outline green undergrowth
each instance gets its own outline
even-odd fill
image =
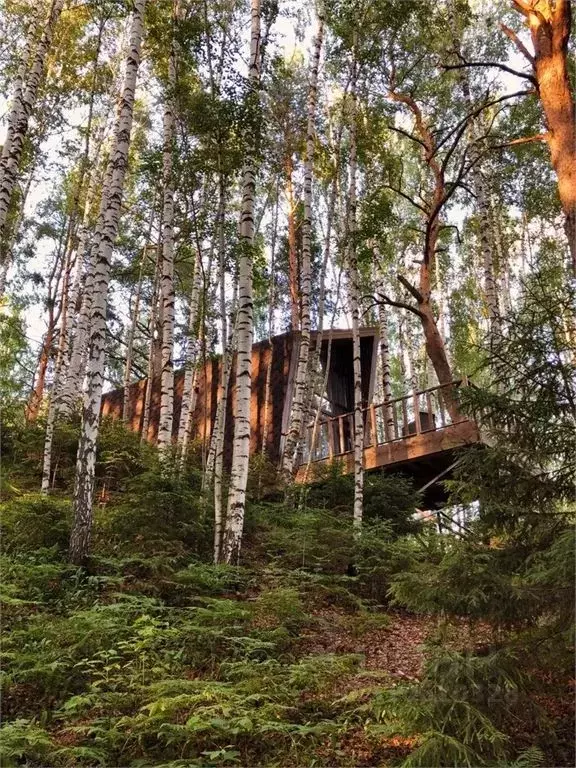
[[[159,529],[160,554],[151,555],[117,519],[126,506],[99,509],[96,550],[86,570],[71,566],[64,560],[70,509],[67,500],[23,494],[6,502],[3,516],[4,552],[0,559],[3,615],[1,765],[57,766],[398,765],[538,765],[538,750],[521,754],[533,763],[513,762],[518,752],[507,734],[508,719],[529,700],[525,683],[507,657],[489,655],[486,660],[444,649],[437,637],[422,681],[399,685],[391,669],[366,670],[363,653],[313,649],[328,629],[373,643],[402,619],[389,608],[386,593],[426,562],[445,562],[446,548],[430,531],[398,538],[387,520],[368,522],[361,543],[353,539],[347,519],[321,508],[288,513],[277,505],[262,503],[252,508],[248,528],[245,566],[214,566],[178,545],[190,534],[185,528],[174,539],[170,518]],[[509,714],[496,717],[495,701]]]
[[[570,595],[573,537],[567,525],[543,526],[529,555],[522,539],[441,535],[413,518],[418,499],[405,477],[367,476],[363,535],[352,535],[352,480],[331,469],[316,486],[279,501],[278,483],[267,466],[249,494],[241,565],[211,565],[213,510],[194,465],[178,478],[161,473],[150,450],[116,425],[105,424],[99,457],[92,556],[83,570],[70,565],[66,559],[71,519],[70,484],[74,447],[66,430],[56,437],[61,469],[50,497],[34,492],[41,452],[35,429],[13,436],[3,489],[0,570],[2,624],[0,765],[36,768],[51,766],[309,766],[530,766],[570,764],[565,712],[556,712],[569,668],[573,602]],[[410,627],[417,616],[429,629],[421,678],[405,674],[398,659],[417,652],[423,635],[412,636]]]

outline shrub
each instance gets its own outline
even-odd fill
[[[67,550],[70,528],[71,506],[69,501],[34,493],[16,497],[0,505],[1,521],[1,532],[4,552],[29,552],[44,548],[55,548],[59,553]]]

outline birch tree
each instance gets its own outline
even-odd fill
[[[170,447],[172,438],[174,395],[174,330],[175,308],[174,281],[174,178],[173,163],[175,131],[176,85],[177,72],[175,27],[178,19],[178,4],[176,0],[173,12],[171,45],[168,66],[168,82],[165,100],[163,124],[163,201],[162,234],[163,245],[162,254],[162,266],[160,288],[163,308],[162,321],[162,365],[160,414],[158,432],[158,448],[162,454]]]
[[[361,318],[359,300],[359,275],[356,246],[357,230],[357,76],[356,46],[354,44],[350,96],[350,118],[349,178],[346,257],[346,262],[350,308],[352,319],[353,354],[354,408],[354,504],[353,519],[355,530],[359,530],[362,524],[363,512],[364,468],[364,425],[362,395],[360,327]]]
[[[87,370],[87,386],[84,399],[80,440],[78,448],[74,496],[74,522],[71,534],[69,556],[72,563],[79,564],[84,562],[89,552],[93,515],[92,510],[95,473],[96,450],[98,435],[105,360],[106,313],[107,293],[110,276],[112,251],[117,232],[120,215],[125,174],[127,170],[135,93],[144,28],[144,18],[145,0],[135,0],[122,91],[118,106],[115,147],[108,166],[112,169],[108,195],[103,195],[96,229],[101,233],[92,266],[93,272],[92,299],[90,309],[90,353]]]
[[[316,110],[318,86],[318,76],[324,29],[324,19],[323,10],[319,7],[317,29],[310,70],[308,98],[305,159],[304,164],[304,215],[302,223],[302,254],[300,335],[297,366],[289,430],[286,436],[283,457],[283,471],[286,478],[290,479],[294,469],[305,413],[304,409],[307,387],[311,323],[310,309],[311,275],[312,209],[312,193]]]
[[[9,126],[8,140],[4,146],[0,160],[0,237],[4,238],[8,212],[14,188],[17,181],[25,141],[28,131],[29,121],[34,109],[39,88],[42,82],[55,28],[64,7],[64,0],[52,0],[47,20],[26,77],[25,86],[17,76],[14,98],[8,122]]]
[[[237,325],[237,351],[234,432],[230,484],[222,551],[224,561],[228,563],[239,558],[244,520],[246,489],[248,477],[250,442],[250,417],[253,321],[253,295],[252,254],[254,234],[254,213],[256,178],[256,133],[254,125],[245,133],[245,163],[242,174],[242,200],[241,209]],[[251,0],[251,37],[249,69],[248,73],[249,101],[256,109],[259,104],[259,90],[261,70],[260,46],[261,42],[261,0]]]

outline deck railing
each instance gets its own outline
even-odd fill
[[[363,409],[364,425],[364,447],[367,448],[403,440],[409,437],[435,431],[465,420],[464,415],[456,420],[451,418],[442,396],[443,390],[450,388],[454,389],[468,385],[466,378],[437,386],[382,403],[371,405]],[[336,458],[352,451],[354,447],[354,412],[330,417],[323,417],[306,427],[299,464]]]

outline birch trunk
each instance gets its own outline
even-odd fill
[[[392,399],[391,363],[390,358],[389,325],[389,315],[385,303],[379,301],[378,308],[379,338],[381,373],[381,381],[383,401],[385,405],[385,418],[391,435],[394,419],[392,407],[388,405]],[[375,242],[373,246],[377,263],[382,264],[382,256],[378,246]],[[381,279],[384,283],[384,275],[382,274]]]
[[[108,196],[103,195],[97,228],[101,234],[94,260],[93,294],[90,309],[89,357],[87,375],[87,387],[84,399],[81,433],[78,450],[74,494],[74,522],[71,534],[69,556],[73,563],[82,564],[88,556],[93,516],[92,510],[95,472],[96,453],[105,362],[106,310],[107,293],[110,276],[112,249],[117,232],[120,215],[124,180],[127,168],[135,93],[143,33],[143,19],[145,0],[135,0],[122,94],[118,106],[117,133],[114,152],[109,161],[112,171]]]
[[[165,102],[163,125],[163,185],[164,189],[162,227],[163,248],[162,255],[161,297],[163,307],[162,324],[162,358],[161,397],[158,436],[158,450],[164,454],[172,444],[174,388],[174,367],[173,363],[174,341],[175,300],[174,289],[174,233],[173,229],[174,213],[174,193],[173,162],[175,131],[176,52],[175,30],[173,30],[168,68],[168,84]],[[173,19],[174,27],[177,20],[177,9],[175,8]]]
[[[329,193],[326,217],[326,227],[323,256],[320,278],[318,306],[318,326],[314,345],[311,352],[310,367],[312,381],[309,394],[307,412],[312,413],[313,400],[319,388],[321,397],[324,393],[325,386],[320,386],[324,378],[320,362],[324,333],[324,323],[326,292],[326,277],[331,255],[331,240],[334,223],[338,193],[338,184],[340,161],[340,153],[344,122],[342,113],[334,143],[334,161],[333,176]],[[333,326],[335,320],[335,312],[331,321]]]
[[[288,206],[288,254],[290,306],[291,330],[300,330],[300,304],[298,270],[298,264],[296,240],[296,204],[294,199],[293,182],[293,176],[294,170],[292,157],[290,153],[286,159],[285,163],[286,181],[286,194]]]
[[[189,308],[188,327],[188,333],[185,358],[185,369],[178,434],[178,443],[180,447],[180,462],[183,467],[186,461],[188,448],[192,435],[192,416],[195,404],[194,399],[195,388],[194,384],[199,348],[199,333],[198,324],[200,312],[200,298],[202,282],[202,263],[201,252],[197,250],[192,289]]]
[[[272,231],[270,247],[270,287],[268,311],[268,343],[270,355],[270,362],[267,369],[266,376],[264,398],[264,406],[262,436],[261,453],[262,457],[265,457],[269,419],[269,405],[271,385],[273,345],[272,340],[274,336],[274,314],[276,306],[276,278],[275,274],[276,266],[276,249],[279,213],[279,186],[277,183],[276,192],[276,196],[272,218]]]
[[[67,354],[67,340],[69,332],[67,323],[69,314],[68,310],[70,277],[72,268],[72,233],[70,233],[69,246],[67,253],[64,279],[62,285],[60,314],[61,322],[55,368],[48,408],[43,457],[43,468],[41,486],[41,493],[47,494],[50,487],[52,449],[54,432],[56,420],[60,382],[65,355]]]
[[[197,231],[196,238],[196,259],[189,307],[188,326],[188,334],[185,355],[185,373],[181,403],[181,409],[178,432],[179,457],[180,469],[184,468],[193,431],[193,416],[196,405],[196,383],[198,372],[198,362],[200,350],[200,318],[201,296],[203,266],[202,261],[201,239]],[[215,225],[217,232],[219,260],[219,269],[222,274],[225,252],[225,187],[223,175],[220,174],[218,184],[218,208]],[[212,237],[206,274],[210,280],[214,247],[216,234]],[[205,209],[208,198],[208,180],[206,178],[201,209]],[[203,477],[203,491],[205,487],[207,475],[205,470]],[[206,297],[204,295],[203,302],[205,312]],[[225,291],[225,287],[221,287],[221,291]],[[193,219],[196,223],[196,213]],[[224,316],[224,327],[226,321]]]
[[[9,119],[9,126],[10,136],[7,149],[0,159],[0,237],[4,234],[7,216],[13,192],[17,179],[30,117],[34,108],[39,87],[43,79],[46,60],[52,41],[54,30],[59,19],[64,5],[64,0],[52,0],[48,18],[42,35],[35,52],[26,81],[23,87],[17,83],[13,110]],[[17,92],[21,89],[21,95]]]
[[[285,440],[283,459],[283,474],[288,481],[292,478],[297,457],[299,442],[303,428],[305,399],[307,387],[311,324],[310,309],[311,275],[312,199],[313,166],[314,158],[315,128],[319,65],[322,46],[324,19],[319,11],[317,32],[311,65],[308,93],[306,148],[304,167],[304,213],[302,225],[302,253],[300,339],[297,368],[291,412],[290,426]]]
[[[227,350],[222,359],[221,391],[216,415],[213,468],[214,504],[215,516],[214,539],[214,563],[218,564],[221,558],[223,523],[223,489],[224,467],[224,454],[228,396],[233,355],[236,344],[236,323],[232,322],[230,326],[228,339]]]
[[[147,231],[141,257],[138,280],[131,317],[126,346],[126,357],[123,381],[123,401],[122,418],[123,422],[127,422],[128,418],[130,381],[131,381],[133,357],[134,344],[139,313],[143,281],[144,267],[147,260],[148,248],[151,240],[155,211],[156,198],[154,197]]]
[[[237,324],[237,349],[235,413],[232,464],[226,519],[223,541],[223,556],[226,564],[239,559],[244,520],[246,488],[248,476],[250,443],[250,416],[253,326],[253,277],[252,273],[254,226],[254,212],[256,177],[256,160],[255,153],[256,137],[248,127],[246,157],[243,172],[240,235],[239,284]],[[259,93],[261,60],[260,53],[261,23],[261,0],[251,0],[251,43],[248,79],[249,87],[249,98],[256,107],[259,102]]]
[[[350,95],[351,107],[349,174],[348,218],[347,235],[347,264],[349,297],[352,320],[353,351],[354,401],[354,502],[353,521],[355,529],[358,533],[362,525],[363,511],[364,463],[364,425],[362,395],[360,335],[359,278],[356,249],[356,238],[357,224],[356,219],[357,197],[356,181],[357,171],[357,148],[356,143],[357,123],[356,60],[353,64]]]
[[[67,225],[64,225],[61,230],[59,241],[55,255],[52,269],[49,276],[46,302],[47,312],[47,329],[44,335],[34,379],[34,385],[26,409],[26,418],[28,422],[36,420],[43,400],[45,383],[48,367],[53,355],[57,324],[62,312],[62,304],[57,308],[57,300],[60,282],[64,272],[64,256],[63,251],[65,244]]]
[[[27,33],[26,45],[23,51],[13,85],[14,90],[7,122],[7,130],[5,139],[0,158],[0,178],[3,173],[9,158],[14,136],[17,130],[18,123],[23,108],[22,95],[35,47],[36,29],[36,21],[33,19]]]
[[[26,204],[28,197],[37,168],[37,160],[35,160],[30,171],[19,202],[18,212],[15,218],[15,222],[11,229],[10,233],[5,233],[7,236],[4,242],[0,244],[1,251],[0,256],[0,298],[4,295],[6,288],[7,278],[14,254],[14,247],[24,216]]]
[[[157,315],[159,299],[160,276],[162,257],[161,241],[157,246],[157,256],[153,284],[150,308],[149,326],[149,347],[148,364],[142,425],[141,436],[142,442],[147,441],[149,429],[151,400],[152,395],[153,383],[155,377],[156,371],[155,361],[156,357],[156,348],[155,335],[157,324]]]

